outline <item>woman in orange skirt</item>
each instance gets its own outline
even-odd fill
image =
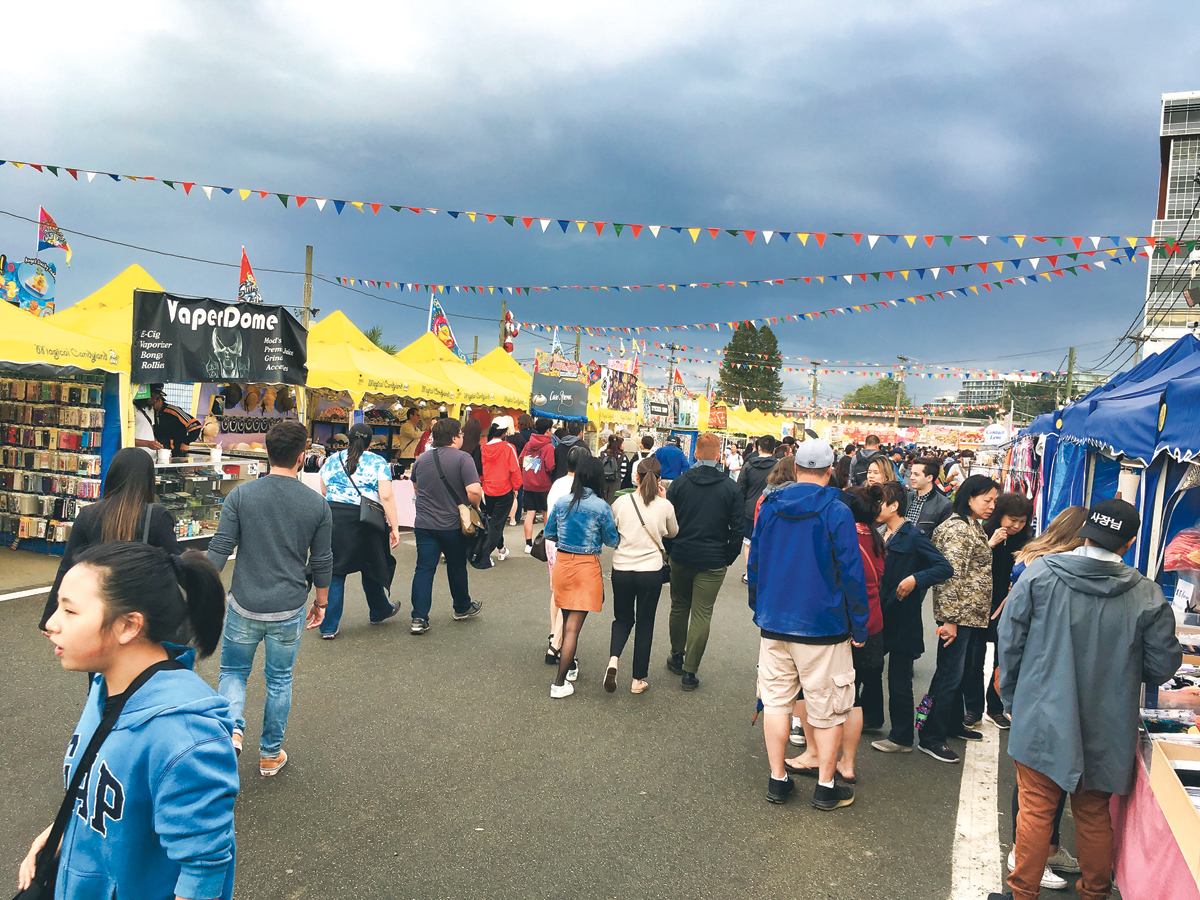
[[[545,538],[556,542],[557,554],[552,576],[552,588],[555,604],[563,612],[563,634],[556,681],[551,688],[551,698],[565,698],[574,692],[573,684],[565,679],[573,665],[580,631],[588,613],[601,611],[603,601],[603,577],[599,559],[603,545],[617,547],[619,536],[611,509],[603,499],[605,482],[601,462],[593,457],[579,461],[571,494],[561,499],[547,512]]]

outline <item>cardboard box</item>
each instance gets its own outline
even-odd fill
[[[1150,786],[1175,837],[1184,859],[1200,885],[1200,813],[1194,805],[1171,765],[1171,760],[1176,759],[1200,762],[1200,747],[1153,740],[1153,753],[1150,774]]]

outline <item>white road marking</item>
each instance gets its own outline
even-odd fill
[[[964,756],[962,778],[952,857],[951,900],[979,900],[992,892],[1002,891],[997,800],[999,742],[999,729],[985,721],[980,725],[984,740],[976,742],[968,742]],[[984,670],[987,676],[991,676],[994,645],[989,644]]]
[[[50,584],[44,587],[29,589],[6,594],[0,596],[0,602],[49,593],[51,589]]]

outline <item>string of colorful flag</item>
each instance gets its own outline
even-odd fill
[[[508,286],[420,283],[397,280],[384,280],[334,275],[336,282],[345,286],[363,286],[375,289],[445,293],[450,291],[493,294],[496,290],[510,294],[525,294],[568,290],[615,291],[698,289],[734,287],[781,286],[789,282],[810,284],[869,284],[869,277],[880,283],[885,276],[890,282],[897,276],[907,282],[914,273],[922,281],[928,273],[935,281],[943,272],[952,275],[969,272],[973,267],[986,274],[991,268],[1001,275],[1007,266],[1019,271],[1022,263],[1026,263],[1035,273],[1043,262],[1054,268],[1063,257],[1075,262],[1082,256],[1093,259],[1093,265],[1105,268],[1105,259],[1094,260],[1097,255],[1107,255],[1110,259],[1122,254],[1128,259],[1137,252],[1136,248],[1127,248],[1084,251],[937,266],[812,276],[787,276],[779,278],[646,284],[606,285],[574,285]]]
[[[840,314],[844,315],[862,313],[910,304],[953,298],[957,295],[968,297],[972,294],[979,296],[981,290],[991,293],[994,289],[1003,290],[1005,286],[1036,284],[1039,277],[1051,281],[1054,275],[1065,278],[1067,273],[1077,277],[1081,272],[1108,271],[1107,267],[1100,267],[1095,263],[1080,263],[1029,275],[1017,275],[999,280],[870,303],[809,312],[735,321],[654,326],[588,326],[523,322],[518,325],[526,331],[580,333],[591,336],[632,335],[654,332],[682,331],[710,329],[719,332],[723,324],[731,331],[751,326],[774,325],[783,322],[795,322],[817,320]],[[1146,257],[1150,254],[1143,250],[1125,258],[1131,261]],[[1123,264],[1122,253],[1113,257],[1112,261],[1119,265]]]
[[[854,371],[807,366],[803,367],[734,361],[727,359],[723,361],[697,358],[676,355],[673,359],[678,363],[691,363],[716,366],[727,365],[734,369],[753,369],[762,368],[791,373],[813,374],[860,375],[864,377],[879,377],[894,378],[896,370],[901,370],[905,377],[935,377],[941,378],[972,377],[1011,377],[1017,375],[1035,377],[1063,375],[1062,371],[1025,370],[1013,371],[932,365],[880,366],[869,363],[844,363],[857,367],[867,367],[862,371]],[[611,353],[619,353],[619,347],[587,345],[589,350]],[[669,360],[670,356],[639,349],[639,355]],[[940,371],[934,372],[919,371],[924,369]]]
[[[985,244],[993,237],[1004,243],[1013,242],[1022,247],[1026,240],[1042,243],[1053,242],[1061,247],[1069,240],[1078,251],[1085,240],[1092,242],[1094,250],[1107,240],[1113,247],[1155,245],[1154,237],[1105,235],[1101,236],[1032,235],[872,234],[865,232],[838,232],[795,229],[777,230],[698,226],[655,225],[585,219],[489,213],[378,201],[348,200],[317,197],[311,192],[303,194],[275,190],[238,188],[207,184],[195,179],[123,174],[63,165],[9,160],[0,160],[0,166],[9,163],[17,169],[27,168],[59,178],[60,169],[77,182],[82,174],[89,183],[99,176],[118,182],[157,182],[173,190],[181,187],[186,197],[197,186],[211,201],[214,191],[225,195],[237,194],[243,201],[256,194],[260,199],[277,198],[286,209],[301,209],[310,199],[318,212],[331,205],[339,216],[348,205],[363,214],[369,208],[376,217],[383,209],[420,215],[444,212],[454,219],[473,223],[481,219],[490,224],[500,220],[514,229],[519,221],[527,231],[536,223],[544,234],[554,223],[565,235],[573,226],[579,234],[590,228],[600,237],[608,226],[618,239],[626,229],[637,239],[646,230],[656,239],[664,231],[689,236],[695,244],[703,233],[715,240],[722,235],[746,238],[752,245],[758,237],[766,245],[776,236],[787,242],[794,236],[803,247],[811,240],[822,249],[828,238],[849,239],[859,246],[865,240],[871,249],[882,239],[897,246],[903,240],[911,249],[921,243],[931,247],[940,240],[948,246],[955,240],[977,240]]]

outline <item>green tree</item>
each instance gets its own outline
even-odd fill
[[[716,397],[734,405],[740,399],[749,410],[780,412],[784,402],[780,372],[782,363],[776,336],[768,326],[739,326],[725,348],[725,359],[720,368]]]
[[[889,378],[880,378],[876,382],[863,385],[851,392],[846,393],[842,398],[844,403],[871,406],[894,408],[897,403],[897,380]],[[900,386],[899,404],[902,408],[911,407],[913,403],[906,386],[901,381]]]
[[[383,343],[383,331],[381,327],[376,325],[365,332],[365,337],[379,348],[389,355],[395,354],[398,349],[394,344],[387,343]]]

